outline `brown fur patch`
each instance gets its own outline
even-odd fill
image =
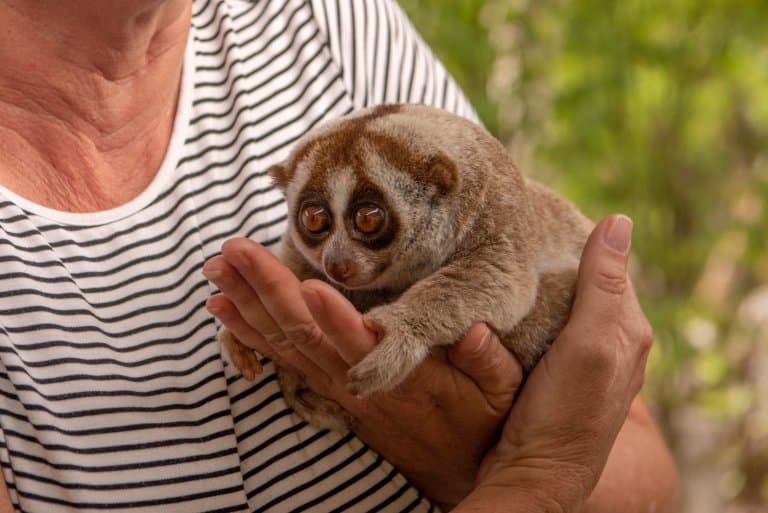
[[[377,153],[398,169],[408,173],[418,182],[435,186],[440,194],[445,195],[455,190],[459,182],[459,175],[456,166],[447,156],[440,154],[430,156],[426,158],[416,155],[399,141],[391,137],[378,133],[365,133],[366,139],[376,146]]]
[[[282,173],[287,178],[286,182],[293,178],[295,167],[303,160],[307,158],[310,154],[314,154],[317,165],[312,169],[311,177],[322,178],[318,175],[323,175],[329,171],[333,162],[350,163],[351,148],[365,128],[372,120],[391,114],[399,112],[403,108],[399,105],[382,105],[373,109],[367,114],[347,120],[330,134],[322,137],[315,138],[297,149],[292,160],[288,165],[292,170]],[[325,181],[324,175],[321,181]],[[319,155],[315,153],[319,151]]]
[[[411,175],[416,181],[436,187],[439,193],[445,195],[457,189],[459,182],[459,173],[454,162],[443,154],[425,156],[419,158],[399,141],[392,137],[366,129],[371,121],[401,111],[402,105],[384,105],[376,108],[367,114],[347,120],[329,134],[315,138],[298,148],[291,161],[283,166],[273,166],[269,171],[277,186],[284,189],[294,176],[296,166],[311,155],[313,159],[313,166],[306,188],[323,188],[329,174],[335,171],[338,166],[349,167],[357,174],[355,178],[359,181],[366,179],[358,170],[363,167],[355,147],[362,139],[373,144],[377,153],[393,166]]]
[[[293,177],[293,169],[281,164],[277,164],[268,168],[267,172],[270,176],[276,186],[284,191],[288,184]]]

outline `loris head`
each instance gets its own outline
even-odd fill
[[[288,236],[308,263],[339,286],[349,289],[382,289],[401,290],[441,266],[446,256],[453,248],[456,208],[455,196],[460,186],[460,175],[455,161],[445,149],[414,127],[410,107],[389,106],[372,109],[333,122],[310,134],[299,143],[285,163],[271,168],[269,172],[286,196],[290,219]]]

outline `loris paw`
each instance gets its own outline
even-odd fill
[[[416,335],[403,323],[387,322],[390,327],[386,327],[382,320],[385,316],[373,311],[365,316],[365,323],[379,335],[379,343],[366,357],[348,371],[349,388],[357,394],[363,396],[368,396],[375,393],[390,391],[405,380],[412,370],[420,364],[429,353],[429,344],[424,338]]]
[[[217,337],[222,347],[222,354],[226,360],[240,370],[244,378],[250,381],[254,380],[256,375],[262,373],[263,369],[258,357],[254,350],[240,342],[226,327],[222,327],[219,332]]]
[[[348,431],[351,427],[353,418],[340,404],[317,394],[308,388],[303,378],[295,372],[278,367],[278,379],[286,402],[297,414],[311,424],[322,429],[328,429],[343,433]]]

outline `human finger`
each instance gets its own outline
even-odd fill
[[[207,310],[219,320],[232,334],[240,343],[256,351],[265,357],[277,363],[281,363],[278,352],[249,324],[242,318],[234,304],[226,297],[222,294],[216,294],[207,299],[206,305]],[[236,359],[233,355],[233,359],[237,365]]]
[[[273,320],[278,328],[277,332],[263,335],[271,342],[273,337],[277,343],[283,343],[288,339],[291,343],[300,344],[305,343],[314,344],[320,339],[320,332],[314,328],[314,322],[300,294],[298,278],[264,247],[248,239],[239,238],[226,241],[222,247],[222,254],[228,263],[234,266],[250,288],[255,292],[264,308]]]
[[[296,370],[305,377],[308,383],[315,383],[324,390],[328,388],[334,379],[338,381],[338,376],[344,374],[345,370],[335,370],[335,378],[327,367],[319,364],[298,350],[295,346],[288,344],[280,346],[269,342],[243,318],[240,312],[227,297],[219,293],[209,298],[206,305],[209,311],[219,319],[234,335],[243,344],[257,351],[264,356],[275,362],[279,366]],[[232,357],[236,364],[236,358]]]
[[[313,362],[329,376],[338,381],[348,368],[310,313],[299,290],[300,282],[297,277],[263,246],[247,239],[234,239],[225,243],[222,249],[222,256],[235,267],[247,286],[254,290],[264,311],[275,324],[275,330],[269,333],[261,332],[265,340],[277,349],[283,357],[288,357],[288,353],[296,353]]]
[[[591,324],[596,320],[603,322],[612,322],[617,315],[622,305],[621,299],[628,286],[627,267],[633,224],[627,216],[617,215],[601,221],[592,232],[585,246],[580,263],[575,301],[572,310],[571,319],[588,318]],[[595,319],[595,312],[601,312],[600,318]]]
[[[322,330],[332,341],[341,358],[350,366],[359,362],[372,350],[376,343],[376,336],[374,332],[366,327],[361,315],[348,300],[330,285],[319,280],[308,280],[301,284],[301,293],[313,317]]]
[[[506,414],[511,406],[518,388],[522,382],[523,374],[521,366],[514,357],[501,343],[498,337],[483,323],[476,323],[468,331],[462,339],[448,350],[449,361],[457,368],[469,376],[481,390],[488,403],[494,411],[502,415]]]
[[[260,298],[235,267],[222,256],[211,258],[204,266],[203,274],[221,290],[222,294],[213,296],[207,302],[208,309],[228,327],[242,343],[252,348],[281,366],[294,368],[306,375],[326,375],[316,364],[294,348],[284,343],[283,332],[263,306]]]
[[[593,414],[607,421],[616,421],[615,427],[620,425],[631,401],[639,390],[643,380],[646,359],[651,340],[646,333],[647,322],[633,293],[627,274],[627,263],[631,241],[632,223],[627,217],[619,215],[602,220],[596,227],[586,242],[580,265],[575,298],[570,317],[564,328],[530,376],[529,384],[518,399],[518,403],[523,400],[528,388],[536,391],[547,408],[557,410],[563,418],[574,415],[584,419]],[[591,429],[590,424],[586,421],[585,427]]]
[[[627,357],[638,357],[644,366],[644,357],[650,348],[652,337],[650,326],[641,311],[627,274],[628,257],[631,244],[632,222],[627,216],[615,215],[600,222],[590,236],[582,256],[575,298],[570,318],[564,331],[578,331],[582,336],[572,337],[577,343],[591,345],[590,349],[580,352],[586,357],[593,358],[592,365],[615,364],[610,360],[622,351],[628,351]]]
[[[222,256],[211,258],[204,266],[203,271],[204,276],[215,285],[235,306],[245,321],[266,340],[278,340],[282,334],[280,328],[264,307],[259,296],[240,275],[238,270],[233,266]]]

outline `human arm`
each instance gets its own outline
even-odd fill
[[[611,451],[599,481],[583,508],[583,513],[612,513],[618,510],[628,513],[646,513],[655,501],[657,513],[671,513],[677,510],[678,490],[679,484],[676,466],[668,449],[644,401],[638,395],[633,402],[626,420],[619,433]]]
[[[6,483],[4,479],[0,479],[0,513],[13,513],[15,510],[11,501],[9,492]]]

